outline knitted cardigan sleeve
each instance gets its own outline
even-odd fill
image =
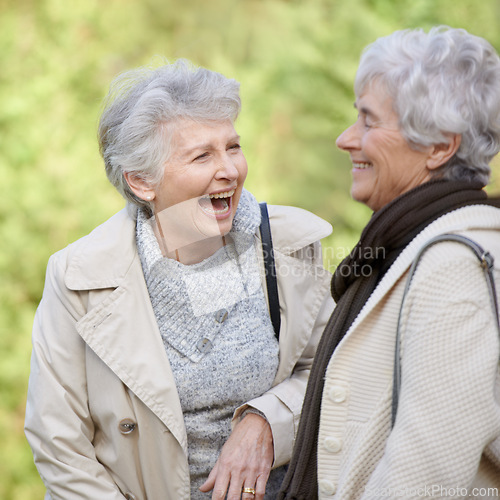
[[[468,488],[473,481],[483,450],[491,440],[500,434],[500,407],[494,396],[495,377],[498,369],[499,341],[485,279],[476,259],[470,250],[455,243],[441,243],[428,251],[422,259],[411,285],[402,319],[402,379],[400,401],[395,425],[387,440],[383,455],[367,484],[362,498],[373,498],[374,492],[389,497],[414,498],[424,496],[418,492],[431,491],[436,492],[438,488]],[[500,274],[496,268],[497,283]]]

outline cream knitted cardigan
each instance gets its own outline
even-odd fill
[[[495,256],[495,277],[500,291],[500,209],[480,205],[460,209],[443,216],[430,225],[411,242],[381,281],[333,355],[327,370],[321,411],[318,444],[319,499],[412,498],[433,497],[462,498],[474,480],[483,449],[500,434],[500,396],[494,397],[495,378],[498,374],[499,342],[484,277],[472,252],[462,245],[455,243],[440,243],[426,252],[415,275],[407,298],[402,331],[402,384],[397,419],[392,433],[390,427],[395,332],[402,294],[409,265],[424,242],[438,234],[459,232],[475,240]],[[496,440],[497,457],[500,457],[500,442]]]

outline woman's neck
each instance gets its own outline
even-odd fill
[[[226,236],[222,235],[205,239],[177,248],[168,250],[161,237],[157,233],[157,237],[163,256],[177,261],[185,265],[191,265],[201,262],[214,254],[221,248],[226,245]]]

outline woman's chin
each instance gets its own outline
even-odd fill
[[[232,228],[232,224],[233,220],[231,216],[230,220],[226,220],[219,222],[219,234],[223,236],[228,234],[231,230]]]
[[[196,217],[195,226],[199,233],[207,238],[210,238],[227,234],[231,230],[233,221],[233,215],[230,211],[226,214],[220,214],[208,213],[204,211],[200,211],[199,216]]]
[[[229,233],[231,231],[233,222],[233,215],[229,213],[229,216],[223,219],[217,219],[218,229],[218,234],[221,235],[225,235]]]

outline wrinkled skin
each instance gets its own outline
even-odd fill
[[[270,473],[274,457],[272,432],[269,424],[265,419],[258,415],[250,413],[245,416],[235,427],[222,449],[218,459],[206,482],[200,487],[201,491],[207,492],[212,490],[212,500],[224,500],[227,491],[227,500],[263,500],[267,481]],[[241,492],[244,487],[250,487],[255,489],[255,495]]]

